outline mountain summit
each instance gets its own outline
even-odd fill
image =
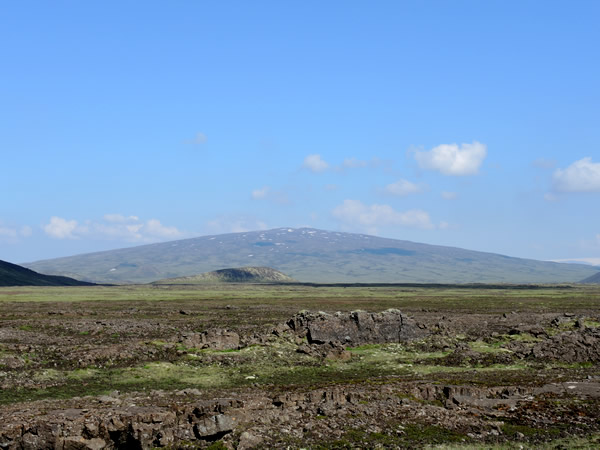
[[[255,266],[272,267],[299,281],[318,282],[379,282],[470,283],[474,282],[545,283],[576,282],[597,273],[597,267],[530,260],[457,248],[424,244],[360,234],[328,231],[308,228],[279,228],[270,230],[214,235],[41,261],[25,265],[31,269],[47,273],[72,276],[88,281],[115,283],[146,283],[161,279],[189,276],[225,268]]]

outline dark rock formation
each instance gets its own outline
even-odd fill
[[[370,343],[387,343],[409,341],[423,336],[425,332],[418,327],[414,321],[409,319],[398,310],[392,309],[379,313],[370,313],[362,311],[355,311],[348,314],[341,313],[331,314],[320,312],[316,313],[306,312],[298,313],[286,323],[297,335],[307,338],[309,344],[323,344],[336,341],[346,345],[358,345]]]

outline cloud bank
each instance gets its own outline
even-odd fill
[[[88,220],[82,223],[55,216],[51,217],[49,223],[42,226],[43,231],[49,236],[56,239],[80,239],[85,238],[103,240],[113,240],[129,242],[155,242],[163,240],[182,238],[184,234],[175,227],[166,226],[156,219],[150,219],[143,223],[137,216],[125,216],[118,214],[106,214],[101,221],[92,221]]]
[[[360,225],[374,231],[379,226],[401,226],[414,227],[424,229],[430,229],[434,227],[427,212],[418,209],[401,212],[394,210],[391,206],[378,204],[366,205],[358,200],[347,199],[341,204],[334,208],[332,212],[333,217],[346,224],[353,225]]]

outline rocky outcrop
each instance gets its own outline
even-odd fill
[[[300,312],[286,323],[298,336],[307,338],[309,344],[325,344],[329,342],[340,342],[345,345],[355,346],[370,343],[386,343],[410,341],[424,336],[425,332],[417,326],[415,322],[407,317],[398,310],[392,309],[379,313],[372,313],[361,311],[356,311],[349,313],[340,313],[330,314],[323,312]]]
[[[586,328],[582,324],[582,328],[570,331],[566,331],[555,335],[542,338],[543,334],[537,336],[540,340],[534,344],[516,341],[510,343],[505,347],[521,358],[529,358],[550,361],[559,361],[567,363],[596,362],[600,361],[600,328]]]
[[[555,335],[535,345],[531,351],[531,356],[537,359],[548,360],[556,360],[569,363],[582,362],[595,362],[600,361],[600,328],[593,329],[589,328],[582,331],[569,331]]]
[[[172,445],[178,442],[213,442],[232,432],[234,428],[238,410],[243,403],[234,399],[219,399],[204,401],[174,409],[169,407],[125,405],[118,396],[112,397],[105,396],[103,403],[110,406],[97,409],[93,415],[89,415],[89,408],[73,408],[52,410],[46,414],[33,416],[21,415],[19,411],[13,412],[13,420],[10,426],[4,426],[0,431],[0,448],[15,449],[29,449],[48,448],[69,450],[130,449],[145,449]]]
[[[587,401],[600,398],[600,381],[555,383],[530,387],[512,386],[482,387],[415,382],[359,385],[336,385],[304,390],[292,389],[285,392],[267,392],[259,390],[238,393],[236,398],[206,398],[207,394],[193,389],[171,393],[152,391],[150,396],[143,394],[121,396],[117,393],[95,399],[90,398],[74,399],[62,404],[57,401],[43,401],[27,405],[10,405],[0,411],[0,449],[51,449],[74,450],[177,448],[204,448],[221,439],[228,448],[287,448],[290,442],[278,441],[278,435],[307,440],[307,446],[343,436],[345,430],[366,429],[373,433],[403,434],[403,426],[411,424],[430,425],[469,434],[470,438],[484,441],[498,438],[502,423],[490,419],[514,421],[526,418],[552,424],[556,418],[555,409],[541,410],[533,406],[546,397]],[[580,423],[592,430],[597,428],[597,414],[583,414],[577,409],[572,412]],[[564,408],[558,414],[568,414]]]

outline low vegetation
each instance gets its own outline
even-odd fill
[[[182,410],[212,399],[233,398],[246,409],[260,403],[262,412],[251,413],[237,426],[188,441],[190,448],[239,444],[278,448],[398,448],[436,446],[443,448],[508,448],[517,444],[526,448],[544,448],[550,440],[592,447],[599,442],[600,392],[600,367],[594,344],[600,333],[600,289],[592,286],[543,286],[536,288],[479,287],[409,288],[379,286],[321,287],[298,285],[218,285],[200,286],[25,287],[0,289],[0,399],[4,412],[0,413],[0,436],[16,423],[34,423],[43,411],[84,409],[101,423],[106,415],[126,414],[121,405],[133,404],[163,413]],[[337,353],[320,352],[302,335],[293,332],[284,324],[299,311],[382,311],[395,307],[411,318],[424,335],[410,341],[346,345]],[[239,345],[215,347],[204,330],[227,330],[214,335],[222,339],[239,335]],[[184,445],[183,437],[157,442],[153,446]],[[265,418],[257,423],[253,416]]]

